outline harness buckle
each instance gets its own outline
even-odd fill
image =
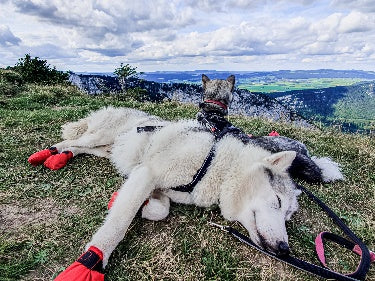
[[[218,224],[210,221],[211,222],[208,222],[209,225],[220,229],[221,230],[227,232],[229,232],[228,227],[223,225]]]

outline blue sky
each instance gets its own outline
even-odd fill
[[[331,0],[325,1],[303,0],[221,0],[138,0],[134,1],[122,0],[74,0],[70,1],[54,0],[0,0],[0,67],[14,64],[27,53],[47,60],[61,70],[101,72],[111,72],[123,62],[137,66],[140,71],[210,69],[215,70],[249,70],[312,69],[328,68],[337,69],[357,69],[375,71],[375,0]]]

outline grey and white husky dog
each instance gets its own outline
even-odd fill
[[[297,141],[282,137],[264,137],[256,138],[246,143],[234,135],[228,134],[215,141],[215,135],[205,129],[201,123],[196,120],[184,120],[176,122],[169,122],[134,109],[108,107],[92,113],[87,117],[63,126],[62,135],[65,140],[54,145],[56,153],[69,152],[74,156],[84,153],[110,158],[120,173],[127,176],[103,224],[87,244],[87,249],[93,246],[103,254],[103,266],[106,266],[109,256],[124,236],[132,220],[145,201],[149,198],[149,203],[142,208],[142,217],[158,221],[168,215],[170,201],[207,207],[217,203],[224,218],[230,221],[238,221],[245,227],[253,241],[261,247],[278,254],[286,254],[289,250],[285,223],[298,208],[297,197],[299,193],[291,176],[296,169],[306,170],[300,174],[310,180],[330,181],[342,178],[338,165],[327,158],[310,158],[304,145]],[[219,103],[230,103],[234,85],[234,78],[230,77],[226,80],[213,80],[203,77],[204,92],[219,93],[223,98]],[[215,155],[204,177],[197,183],[192,192],[179,192],[171,188],[189,183],[206,158],[215,142]],[[147,126],[159,126],[154,130],[136,130]],[[311,166],[314,176],[310,178]],[[209,98],[214,101],[215,95]]]

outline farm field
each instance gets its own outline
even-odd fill
[[[266,81],[268,80],[250,81],[249,82],[243,81],[239,81],[239,85],[238,88],[248,90],[252,92],[270,93],[275,92],[283,92],[296,90],[315,89],[319,89],[332,87],[339,86],[349,86],[365,80],[357,78],[312,78],[310,79],[286,79],[274,80]]]

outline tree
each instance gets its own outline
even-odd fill
[[[24,58],[19,59],[18,63],[12,68],[17,72],[20,73],[25,82],[29,83],[46,84],[56,84],[66,82],[69,78],[69,73],[56,70],[56,67],[52,67],[48,64],[46,60],[43,60],[38,57],[31,58],[30,54],[26,54]]]
[[[119,81],[120,84],[123,91],[127,89],[127,83],[129,78],[136,78],[137,80],[139,74],[143,74],[143,72],[137,72],[137,67],[134,67],[129,64],[125,64],[121,63],[119,68],[116,68],[114,72],[114,74],[118,77]]]

